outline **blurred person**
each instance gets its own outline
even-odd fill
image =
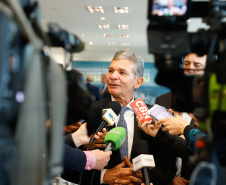
[[[170,182],[174,178],[176,171],[175,161],[175,157],[170,154],[166,152],[165,148],[158,144],[154,138],[144,135],[142,131],[138,128],[134,113],[129,104],[134,100],[133,92],[141,86],[143,82],[144,64],[143,60],[137,55],[131,51],[120,51],[115,54],[109,67],[107,79],[108,90],[112,97],[94,103],[104,108],[112,101],[118,101],[122,105],[122,109],[126,110],[124,114],[124,121],[120,121],[115,125],[120,127],[122,123],[124,123],[123,127],[127,129],[127,133],[126,146],[121,146],[118,150],[114,151],[107,167],[99,173],[95,172],[93,180],[93,184],[141,184],[143,180],[141,172],[134,172],[133,167],[129,161],[131,159],[137,157],[135,153],[135,148],[132,147],[136,141],[140,139],[147,140],[149,144],[150,154],[153,154],[154,156],[156,166],[150,170],[150,179],[155,185],[166,184]],[[89,185],[88,181],[81,184]],[[123,114],[119,113],[121,114],[119,118],[123,118]]]
[[[168,118],[162,120],[156,123],[162,123],[164,126],[161,131],[168,131],[164,134],[160,134],[163,132],[158,132],[161,124],[156,124],[156,127],[152,125],[148,125],[149,123],[146,123],[141,126],[141,121],[139,127],[143,129],[145,133],[150,135],[156,138],[163,144],[171,148],[173,153],[177,156],[182,158],[182,164],[179,158],[177,162],[178,168],[177,175],[184,177],[175,177],[171,184],[187,184],[190,182],[186,179],[190,179],[190,177],[192,170],[188,168],[188,157],[193,154],[195,144],[194,142],[196,135],[203,135],[195,129],[198,124],[196,119],[193,115],[189,113],[187,114],[182,114],[182,112],[178,113],[174,111],[176,117],[178,118],[174,120],[173,124],[168,125],[165,129],[165,120],[168,120]],[[184,74],[204,74],[204,70],[206,65],[206,55],[201,57],[197,54],[193,53],[188,53],[183,60],[183,64]],[[172,92],[168,92],[156,98],[155,104],[161,105],[167,109],[171,109],[171,101],[173,97]],[[180,128],[183,131],[182,125],[188,126],[185,133],[186,135],[184,138],[183,133],[185,132],[181,132],[175,135],[176,130]],[[196,133],[188,134],[191,129]],[[177,122],[179,124],[176,124],[176,120]],[[183,119],[181,116],[183,115]],[[186,142],[185,137],[187,140]],[[147,125],[149,126],[145,127]],[[181,166],[182,165],[182,169]]]
[[[100,92],[103,98],[107,98],[111,96],[109,92],[108,93],[107,83],[106,79],[107,75],[108,74],[104,73],[101,75],[101,82],[103,85],[103,86]]]
[[[87,120],[89,116],[89,112],[92,102],[93,102],[90,94],[87,89],[86,84],[86,82],[84,74],[79,71],[75,69],[73,69],[69,71],[66,71],[67,83],[68,101],[67,106],[66,125],[71,125],[78,122],[81,119]]]
[[[86,86],[88,90],[92,95],[94,101],[97,101],[103,99],[101,95],[98,87],[92,84],[93,80],[94,82],[94,77],[91,75],[87,75],[86,80]]]

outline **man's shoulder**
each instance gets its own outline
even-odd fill
[[[105,99],[104,99],[94,102],[94,105],[105,107],[107,106],[105,105],[107,105],[111,102],[111,98],[110,97]]]

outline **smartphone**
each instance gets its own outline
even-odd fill
[[[147,111],[147,114],[153,118],[157,121],[158,121],[164,118],[170,117],[174,117],[173,115],[168,112],[167,111],[165,108],[157,104],[154,105],[154,106]]]

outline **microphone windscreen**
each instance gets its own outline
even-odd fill
[[[148,142],[145,140],[134,140],[133,149],[134,147],[134,156],[137,156],[141,154],[151,154],[149,153],[149,149]]]
[[[102,120],[102,107],[99,106],[95,104],[92,104],[89,112],[89,119],[87,121],[87,126],[88,134],[89,136],[95,132]]]
[[[104,108],[98,105],[94,102],[91,106],[89,113],[89,119],[87,121],[87,126],[88,134],[90,135],[96,132],[97,128],[99,127],[102,122],[102,109]],[[115,101],[113,101],[108,104],[107,103],[106,109],[109,108],[111,108],[115,113],[117,115],[119,114],[121,110],[121,106],[119,102]]]
[[[105,140],[106,146],[109,142],[114,144],[113,151],[118,149],[124,141],[126,136],[126,132],[125,128],[121,127],[118,127],[111,129],[107,134],[105,137]]]
[[[117,116],[120,112],[121,111],[121,107],[120,103],[116,101],[113,101],[109,103],[106,107],[107,108],[111,108],[115,113]]]

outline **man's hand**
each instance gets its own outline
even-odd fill
[[[186,178],[180,177],[175,177],[170,184],[167,185],[185,185],[189,184],[190,181],[185,179]]]
[[[100,148],[98,149],[105,148],[106,146],[106,145],[104,141],[105,137],[108,132],[107,133],[106,128],[103,128],[102,132],[98,132],[97,135],[94,135],[95,140],[94,141],[91,145],[90,144],[89,150],[97,149]],[[87,149],[88,145],[84,145],[84,149]]]
[[[110,155],[112,154],[112,151],[106,151],[108,152],[101,151],[98,149],[94,150],[91,151],[95,154],[96,158],[96,162],[94,168],[96,170],[102,170],[108,163],[110,159]]]
[[[77,131],[72,134],[72,138],[76,146],[78,147],[80,146],[88,143],[90,139],[88,135],[87,126],[86,128],[87,124],[88,123],[83,123]]]
[[[170,117],[162,119],[155,123],[160,126],[160,125],[164,125],[163,126],[162,130],[165,131],[169,131],[170,134],[174,135],[178,135],[183,134],[184,130],[187,125],[188,125],[190,124],[186,122],[182,117],[177,114],[174,114],[174,117]]]
[[[142,124],[142,120],[145,118],[143,117],[140,118],[136,117],[138,123],[138,127],[142,129],[145,133],[153,137],[155,137],[160,127],[161,126],[159,126],[155,124],[156,125],[151,124],[151,123],[150,121],[146,121],[143,123]]]
[[[74,132],[80,128],[81,124],[80,122],[76,122],[75,124],[67,125],[64,127],[64,132],[66,133],[70,133]]]
[[[133,166],[132,164],[127,157],[125,157],[123,162],[118,165],[115,167],[106,171],[104,175],[103,180],[104,182],[111,185],[122,184],[137,184],[135,183],[141,184],[142,181],[138,178],[133,175]],[[127,166],[129,167],[127,168],[123,168]]]

